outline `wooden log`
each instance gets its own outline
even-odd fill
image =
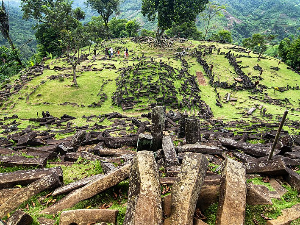
[[[24,189],[24,190],[25,191],[19,192],[6,201],[5,203],[0,206],[0,218],[4,217],[5,216],[10,212],[35,195],[47,189],[54,188],[61,185],[58,175],[54,174],[52,174],[44,177],[34,182]]]
[[[69,208],[73,206],[77,203],[81,201],[89,198],[115,185],[119,183],[128,177],[130,172],[131,164],[127,164],[119,169],[103,177],[97,179],[84,186],[83,187],[72,192],[62,199],[55,204],[43,210],[41,213],[46,214],[54,214],[64,209]]]
[[[47,168],[32,170],[22,170],[9,173],[0,173],[0,188],[8,188],[13,187],[18,184],[21,185],[27,185],[45,176],[55,173],[59,177],[60,181],[63,181],[63,172],[61,168],[62,167],[56,167],[52,168]]]
[[[128,200],[127,208],[125,217],[123,225],[148,224],[162,224],[163,217],[161,201],[161,193],[159,181],[159,175],[157,165],[154,156],[153,152],[147,151],[139,151],[134,159],[132,167],[130,173],[130,178]]]
[[[73,210],[65,211],[61,213],[59,225],[81,224],[91,224],[103,222],[117,224],[117,220],[118,210],[100,209],[81,209],[77,210]]]
[[[52,196],[60,195],[61,194],[65,194],[70,192],[76,189],[80,188],[93,181],[94,180],[98,179],[104,176],[103,174],[99,174],[92,176],[82,179],[79,180],[68,184],[69,185],[65,185],[54,190],[54,193],[53,191]]]
[[[205,156],[199,153],[187,153],[184,158],[178,178],[177,182],[173,185],[171,195],[172,193],[172,209],[171,216],[164,222],[167,224],[174,224],[172,225],[180,224],[184,224],[189,225],[193,224],[193,218],[196,207],[197,200],[198,200],[201,188],[203,184],[207,169],[208,161]]]

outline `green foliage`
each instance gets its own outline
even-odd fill
[[[222,43],[231,43],[232,41],[232,39],[231,32],[227,30],[221,30],[216,34],[212,35],[211,39],[215,41],[218,41]]]
[[[141,36],[147,37],[147,36],[151,37],[155,37],[155,33],[156,32],[152,31],[146,29],[142,29],[141,32]]]
[[[270,191],[275,191],[273,187],[267,182],[264,182],[262,177],[255,177],[257,178],[247,179],[247,183],[253,183],[255,185],[263,185],[267,187]]]
[[[18,56],[18,52],[15,50],[13,50],[4,46],[0,46],[0,83],[14,75],[16,75],[22,68],[19,64],[16,59]]]
[[[292,40],[290,38],[286,38],[280,42],[280,44],[278,48],[279,54],[283,61],[287,63],[288,65],[297,70],[300,71],[300,35],[299,37]]]
[[[103,0],[87,0],[86,2],[88,6],[95,10],[99,13],[103,20],[108,31],[108,23],[110,16],[114,13],[118,14],[119,12],[119,7],[120,1],[118,0],[109,0],[111,1]]]
[[[138,36],[138,32],[140,28],[140,24],[135,20],[131,21],[128,21],[125,26],[125,28],[128,33],[129,37],[133,37]]]
[[[153,0],[142,0],[142,14],[148,18],[148,20],[153,21],[157,18],[158,26],[159,29],[157,37],[161,37],[161,36],[165,30],[172,28],[173,24],[181,24],[185,22],[191,22],[195,21],[196,17],[200,12],[204,10],[205,4],[207,4],[209,0],[195,0],[197,1],[189,0],[157,0],[159,1]]]
[[[41,56],[46,56],[46,52],[50,52],[56,55],[60,55],[62,52],[62,46],[60,45],[61,31],[66,30],[73,30],[77,28],[80,24],[78,19],[83,19],[85,15],[81,10],[77,8],[73,10],[72,7],[72,2],[68,1],[60,0],[38,0],[32,1],[26,0],[22,0],[22,4],[23,18],[28,19],[32,18],[37,20],[38,22],[34,28],[36,29],[36,38],[39,44],[38,48]]]
[[[256,52],[260,53],[260,54],[264,53],[267,49],[267,44],[270,40],[274,39],[274,36],[270,35],[254,34],[253,33],[252,37],[244,39],[242,43],[244,47],[251,49]]]
[[[124,35],[124,31],[126,31],[126,28],[125,28],[128,21],[125,19],[118,19],[115,17],[109,21],[108,25],[111,37],[116,38],[118,38],[122,36],[120,35]],[[126,33],[127,35],[129,34],[127,33]],[[127,37],[126,35],[125,37]]]
[[[208,34],[212,28],[211,24],[216,17],[222,17],[223,15],[223,11],[226,7],[223,5],[219,5],[218,3],[214,2],[209,2],[206,6],[204,12],[203,10],[200,14],[200,18],[204,21],[205,25],[205,28],[204,39],[206,39]]]
[[[89,39],[90,40],[96,43],[99,43],[99,38],[104,39],[107,35],[107,31],[104,25],[104,22],[101,16],[97,16],[99,17],[92,17],[90,22],[88,22],[85,26],[88,33]],[[112,21],[111,19],[110,23]]]
[[[171,29],[167,30],[166,33],[168,36],[172,36],[172,37],[176,36],[178,37],[187,38],[195,40],[199,40],[203,39],[203,37],[202,33],[198,31],[196,26],[194,22],[185,22],[179,25],[174,24]]]

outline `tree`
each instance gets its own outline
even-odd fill
[[[17,57],[18,59],[17,51],[14,50],[10,48],[8,48],[4,46],[0,46],[0,82],[2,82],[6,79],[13,75],[17,74],[22,68],[21,66],[16,59]]]
[[[39,49],[42,56],[45,56],[47,52],[49,53],[53,53],[56,55],[61,55],[62,51],[59,41],[61,37],[60,38],[60,34],[62,30],[72,30],[76,28],[80,24],[79,20],[84,18],[85,14],[80,8],[72,9],[72,2],[65,0],[21,0],[21,6],[23,13],[23,19],[35,19],[37,23],[34,28],[36,31],[36,37],[39,45]]]
[[[285,62],[290,66],[298,71],[300,71],[300,35],[298,38],[294,38],[293,40],[289,38],[286,38],[281,41],[278,48],[279,55],[282,59]]]
[[[157,18],[158,23],[157,36],[158,41],[159,41],[165,30],[172,28],[173,24],[177,25],[181,24],[185,22],[191,22],[196,20],[196,16],[202,11],[204,10],[205,6],[208,2],[208,0],[142,0],[142,14],[148,18],[148,20],[153,21]]]
[[[2,5],[0,8],[0,29],[3,36],[9,43],[12,49],[15,53],[14,52],[15,58],[15,59],[18,63],[21,67],[22,65],[22,63],[19,56],[16,51],[17,51],[10,36],[9,31],[9,19],[8,14],[5,7],[3,0],[2,1]]]
[[[106,28],[107,30],[107,35],[109,29],[108,24],[110,16],[114,13],[117,14],[119,13],[119,8],[120,0],[87,0],[86,3],[86,4],[99,13],[103,20]]]
[[[155,33],[156,32],[152,31],[146,29],[142,29],[141,32],[141,36],[145,37],[149,36],[147,37],[155,37]]]
[[[262,55],[267,49],[267,43],[274,39],[276,37],[273,35],[267,35],[257,34],[253,34],[252,37],[244,39],[243,40],[242,42],[243,46],[252,50],[259,53],[259,58],[261,57],[261,53]]]
[[[227,30],[221,30],[216,34],[212,35],[212,40],[218,41],[224,43],[231,43],[232,41],[232,39],[231,32]]]
[[[122,37],[128,37],[128,33],[126,31],[126,23],[129,22],[125,19],[118,19],[115,17],[111,19],[108,24],[109,28],[110,36],[113,38],[120,38],[122,33]]]
[[[88,35],[87,35],[85,27],[81,26],[78,26],[77,28],[71,31],[69,30],[64,30],[60,33],[62,33],[62,38],[61,43],[62,47],[65,51],[68,63],[72,66],[73,78],[73,82],[74,86],[78,86],[77,80],[76,77],[77,76],[76,71],[77,66],[80,64],[80,59],[81,55],[80,52],[80,48],[81,48],[85,46],[87,41],[88,41]]]
[[[223,16],[222,12],[226,7],[223,5],[218,5],[218,4],[214,2],[210,2],[206,5],[205,9],[200,15],[203,20],[206,24],[205,26],[204,39],[208,38],[207,37],[207,35],[211,27],[211,23],[214,18],[218,16]]]
[[[166,34],[169,36],[175,37],[175,36],[183,38],[191,38],[195,40],[199,40],[203,38],[203,36],[201,32],[197,30],[197,28],[194,22],[185,22],[179,25],[175,25],[170,29],[166,31]]]
[[[135,20],[131,21],[128,21],[125,26],[125,28],[128,33],[129,37],[134,37],[138,35],[138,32],[140,28],[140,24]]]
[[[90,22],[89,22],[86,24],[85,25],[90,40],[96,43],[99,43],[99,39],[100,40],[104,39],[107,35],[106,34],[106,29],[104,25],[104,22],[101,16],[97,16],[99,17],[92,17]]]

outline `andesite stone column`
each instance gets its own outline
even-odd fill
[[[151,119],[152,117],[152,122],[151,133],[153,137],[151,148],[152,151],[155,151],[162,148],[162,143],[163,131],[165,128],[166,115],[166,111],[165,107],[161,106],[158,106],[152,109]]]

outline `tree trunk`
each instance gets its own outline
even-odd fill
[[[73,80],[74,86],[77,86],[78,87],[76,76],[76,69],[77,65],[75,64],[72,65],[73,73]]]
[[[7,35],[7,39],[15,55],[16,61],[19,63],[17,64],[23,67],[23,65],[20,59],[18,53],[17,55],[17,51],[8,33]]]

